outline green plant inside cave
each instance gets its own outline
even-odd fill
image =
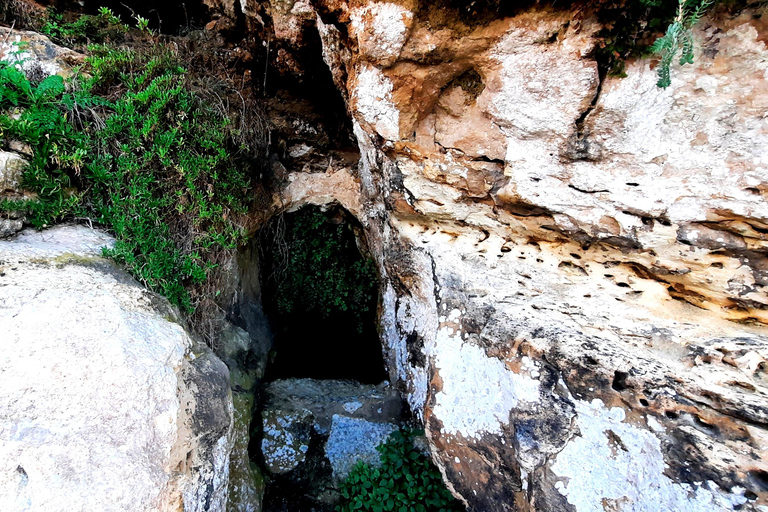
[[[387,442],[376,449],[380,452],[380,466],[374,466],[361,462],[357,464],[341,485],[341,503],[336,507],[337,512],[369,511],[374,512],[456,512],[465,510],[461,503],[453,497],[443,483],[441,474],[429,457],[414,447],[413,439],[422,433],[412,430],[401,430],[393,433]]]
[[[235,144],[236,131],[225,112],[213,109],[195,89],[192,79],[169,47],[151,45],[140,51],[90,44],[85,65],[67,83],[60,76],[50,76],[35,84],[18,68],[19,62],[0,62],[0,142],[5,145],[22,143],[30,148],[29,163],[23,176],[23,186],[33,197],[5,200],[0,206],[3,211],[25,211],[28,221],[37,228],[67,220],[80,219],[107,226],[118,241],[106,254],[125,265],[134,276],[190,313],[202,298],[195,290],[205,282],[225,251],[232,251],[243,238],[243,230],[236,219],[249,208],[243,199],[252,187],[243,148]]]
[[[275,287],[275,296],[278,315],[289,315],[295,312],[315,313],[326,319],[338,312],[349,312],[354,320],[355,331],[362,332],[366,316],[375,310],[377,299],[377,275],[373,261],[369,258],[361,258],[355,240],[355,235],[341,213],[329,215],[315,208],[305,208],[295,213],[285,215],[277,221],[277,249],[282,252],[282,261],[273,252],[271,279]]]
[[[378,383],[386,378],[380,344],[376,328],[376,311],[378,300],[378,274],[372,259],[358,248],[354,219],[340,208],[332,208],[326,212],[314,207],[307,207],[278,217],[262,233],[262,247],[265,307],[275,334],[275,359],[267,371],[270,378],[304,377],[319,378],[346,378],[368,383]],[[334,344],[317,343],[320,337],[333,338]]]

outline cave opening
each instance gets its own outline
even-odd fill
[[[353,216],[338,206],[322,208],[308,206],[275,218],[263,229],[260,237],[264,310],[272,327],[274,339],[265,377],[267,381],[290,378],[352,380],[365,384],[377,384],[387,379],[377,327],[377,311],[379,296],[378,272],[366,246],[362,229]]]

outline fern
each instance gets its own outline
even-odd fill
[[[657,39],[651,47],[651,51],[660,57],[660,61],[657,71],[658,76],[657,87],[667,88],[671,83],[670,66],[679,51],[681,55],[679,61],[679,65],[693,64],[694,58],[694,46],[692,29],[701,19],[709,7],[713,5],[715,0],[679,0],[677,16],[667,29],[665,35]]]

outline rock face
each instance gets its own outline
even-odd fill
[[[756,12],[702,22],[696,33],[696,65],[674,70],[672,86],[661,91],[648,61],[629,62],[626,79],[602,78],[592,55],[600,26],[595,15],[583,9],[537,7],[510,17],[472,21],[440,3],[320,0],[309,14],[305,3],[271,2],[276,36],[285,60],[292,46],[305,44],[314,21],[322,41],[324,59],[348,106],[361,153],[359,168],[307,174],[289,166],[285,208],[338,200],[362,222],[383,278],[382,333],[392,377],[426,426],[435,459],[454,493],[473,510],[641,511],[646,510],[764,510],[768,503],[768,346],[766,276],[768,162],[766,25]]]
[[[107,511],[226,511],[232,411],[228,369],[208,349],[190,339],[168,302],[149,292],[101,256],[101,248],[114,242],[108,235],[82,227],[63,226],[41,232],[24,231],[12,240],[0,242],[0,353],[0,389],[0,502],[4,511],[102,510]]]
[[[385,382],[377,386],[361,384],[349,381],[298,379],[272,381],[264,390],[265,398],[261,415],[263,428],[261,450],[266,468],[273,476],[273,481],[266,494],[265,510],[332,510],[338,499],[337,483],[346,477],[358,461],[374,464],[380,462],[377,449],[402,422],[402,401],[398,393]]]
[[[473,511],[559,511],[764,510],[768,509],[768,259],[768,125],[768,56],[765,20],[754,10],[702,22],[696,32],[696,65],[674,70],[672,86],[661,91],[649,61],[629,62],[626,79],[603,78],[592,55],[602,27],[588,8],[539,6],[510,15],[469,19],[447,2],[300,0],[245,2],[210,0],[209,5],[252,31],[272,31],[266,50],[282,71],[306,74],[305,55],[322,56],[348,110],[359,149],[359,164],[329,160],[318,173],[315,164],[327,160],[297,140],[269,162],[277,178],[285,181],[278,208],[339,202],[360,220],[382,276],[381,334],[392,381],[425,426],[432,453],[453,493]],[[231,417],[227,373],[218,360],[192,343],[162,305],[99,258],[95,248],[106,241],[77,237],[77,248],[67,248],[67,230],[36,240],[28,236],[0,245],[0,311],[9,357],[0,360],[3,375],[0,498],[15,510],[98,509],[222,510],[225,505]],[[349,433],[383,437],[388,423],[358,416],[349,395],[320,412],[295,381],[289,393],[274,382],[264,415],[262,449],[273,479],[304,479],[311,474],[323,485],[344,472]],[[42,72],[67,74],[66,67],[49,67],[50,42],[25,34]],[[238,375],[238,432],[246,429],[251,381]],[[241,443],[235,467],[243,483],[253,476]],[[315,487],[311,503],[329,505],[334,497]],[[252,499],[259,489],[235,484],[229,491]],[[263,321],[243,325],[253,338],[264,332]],[[243,285],[243,294],[258,297],[258,278]],[[319,37],[321,47],[303,51]]]
[[[0,151],[0,201],[7,199],[15,199],[21,197],[21,184],[23,172],[27,164],[26,160],[16,153],[3,151]],[[0,239],[6,238],[20,231],[23,227],[23,215],[19,212],[2,212],[0,215]]]
[[[243,363],[243,359],[254,353],[252,337],[245,331],[228,323],[220,337],[218,353],[230,370],[234,412],[233,443],[230,462],[228,512],[256,512],[261,510],[261,503],[264,491],[264,480],[260,469],[250,460],[249,451],[250,433],[256,399],[255,394],[257,383],[263,376],[263,368],[249,369]]]
[[[18,64],[31,79],[42,79],[51,75],[59,75],[66,78],[72,74],[73,68],[83,63],[84,56],[70,49],[53,44],[47,37],[36,32],[15,30],[5,27],[0,27],[0,59]]]

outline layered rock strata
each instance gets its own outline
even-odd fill
[[[593,56],[600,25],[588,9],[540,7],[481,23],[451,15],[450,6],[405,2],[322,2],[271,3],[269,14],[285,53],[309,40],[310,30],[320,34],[324,58],[349,109],[361,154],[359,167],[307,174],[285,162],[289,175],[283,206],[337,201],[355,214],[364,226],[385,283],[381,319],[391,375],[425,423],[435,459],[455,494],[473,510],[760,510],[768,505],[768,409],[765,265],[768,132],[765,121],[768,57],[765,21],[753,12],[701,23],[696,31],[696,65],[674,70],[671,88],[660,90],[650,61],[629,62],[625,79],[603,77]]]

